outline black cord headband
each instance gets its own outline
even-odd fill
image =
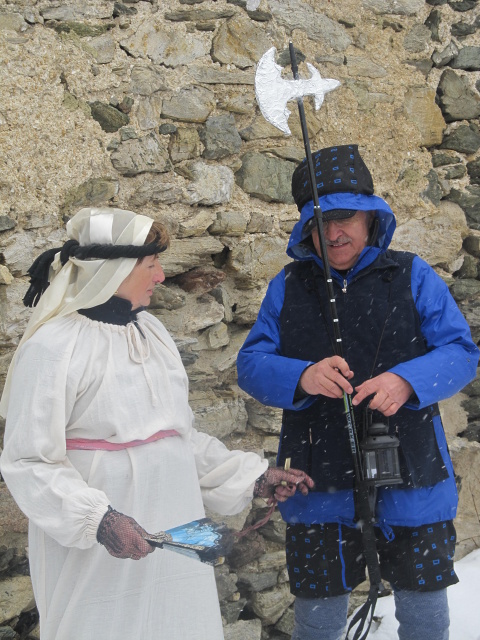
[[[67,241],[62,247],[50,249],[38,256],[29,269],[30,285],[23,299],[24,306],[33,307],[37,305],[40,298],[50,284],[48,278],[50,269],[56,254],[60,252],[60,260],[63,267],[70,258],[74,257],[81,260],[96,259],[142,258],[149,255],[159,254],[167,248],[167,244],[159,244],[155,242],[144,245],[111,245],[95,244],[82,246],[74,239]]]

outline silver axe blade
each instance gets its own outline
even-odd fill
[[[291,100],[300,98],[307,95],[313,95],[315,99],[315,110],[319,109],[323,103],[325,94],[340,86],[340,81],[333,79],[323,79],[317,69],[313,65],[306,63],[311,75],[309,79],[288,80],[284,79],[281,74],[283,68],[275,63],[276,48],[272,47],[262,57],[258,63],[255,78],[255,92],[258,104],[262,113],[266,120],[287,135],[291,134],[287,121],[291,112],[287,107],[287,103]]]

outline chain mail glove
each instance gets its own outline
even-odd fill
[[[278,467],[267,469],[263,475],[259,477],[255,483],[254,492],[254,497],[271,498],[275,497],[278,501],[283,502],[287,499],[292,496],[299,490],[304,495],[308,495],[309,489],[313,488],[314,484],[313,480],[303,471],[295,469],[290,469],[286,472],[283,468]]]
[[[97,541],[104,546],[111,555],[118,558],[129,558],[137,560],[144,557],[155,550],[143,537],[149,534],[132,518],[114,510],[109,505],[108,510],[101,521],[97,531]]]

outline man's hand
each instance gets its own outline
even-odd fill
[[[354,374],[350,369],[346,361],[339,356],[333,356],[322,360],[315,364],[308,367],[302,374],[300,378],[300,385],[303,390],[310,395],[323,395],[330,398],[342,398],[344,390],[348,394],[353,393],[353,389],[348,380],[352,378]]]
[[[314,481],[303,471],[296,469],[290,469],[286,471],[280,467],[267,469],[265,473],[257,479],[255,484],[254,495],[256,497],[270,498],[275,497],[279,502],[283,502],[295,494],[298,489],[303,495],[307,495],[310,489],[314,488]]]
[[[366,381],[355,388],[356,394],[352,400],[352,404],[356,406],[362,402],[367,396],[374,395],[368,405],[370,409],[379,411],[387,417],[395,414],[401,406],[405,404],[414,391],[411,385],[403,378],[390,372],[386,372]]]

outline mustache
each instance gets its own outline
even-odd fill
[[[326,245],[329,246],[335,246],[341,244],[347,244],[351,242],[351,239],[347,236],[341,236],[341,237],[334,241],[332,241],[326,240]]]

